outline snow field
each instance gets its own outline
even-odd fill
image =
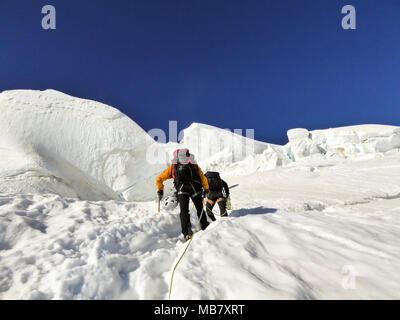
[[[176,254],[175,250],[180,230],[177,215],[157,215],[154,203],[141,204],[139,209],[135,203],[113,202],[97,202],[79,201],[52,195],[20,195],[16,196],[2,195],[0,199],[1,257],[0,261],[2,282],[0,295],[2,299],[107,299],[122,298],[137,299],[162,298],[167,289],[162,275],[169,271]]]
[[[189,249],[176,271],[171,299],[398,299],[400,290],[400,279],[397,272],[400,266],[399,239],[400,226],[399,222],[400,198],[392,194],[383,195],[378,188],[367,188],[364,194],[352,193],[355,181],[364,177],[353,168],[352,176],[341,165],[324,169],[334,171],[335,176],[346,175],[350,184],[343,183],[335,198],[332,190],[325,200],[321,191],[308,183],[302,168],[284,168],[301,174],[290,183],[302,180],[304,184],[288,184],[288,190],[279,199],[268,187],[274,179],[272,171],[267,173],[253,189],[246,187],[246,180],[255,181],[252,177],[244,176],[239,187],[232,189],[233,210],[228,218],[218,218],[206,231],[197,233]],[[52,195],[2,195],[0,199],[1,257],[1,299],[167,299],[171,270],[187,244],[181,242],[178,211],[157,213],[155,202],[131,203],[112,201],[79,201]],[[360,170],[364,170],[368,164],[374,183],[380,183],[382,190],[390,190],[389,176],[381,176],[397,163],[397,158],[390,158],[383,168],[375,167],[380,161],[364,163]],[[263,184],[263,198],[253,191]],[[197,223],[196,215],[192,211],[192,224]],[[350,198],[341,198],[347,189]]]

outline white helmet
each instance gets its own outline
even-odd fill
[[[176,197],[174,196],[166,196],[163,201],[163,205],[164,209],[168,210],[172,210],[176,208],[178,205],[178,201]]]

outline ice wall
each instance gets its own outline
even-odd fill
[[[254,140],[250,132],[243,130],[237,133],[232,130],[219,128],[204,124],[194,123],[184,130],[184,137],[181,145],[190,149],[191,152],[195,154],[199,163],[206,168],[214,170],[222,170],[227,166],[258,154],[261,154],[270,147],[270,144]]]
[[[25,90],[17,90],[0,93],[0,192],[43,193],[57,193],[63,195],[95,200],[120,198],[118,191],[137,182],[141,187],[126,191],[129,199],[143,199],[154,185],[148,178],[163,167],[163,165],[151,165],[146,160],[146,153],[151,146],[157,145],[151,137],[133,121],[116,109],[101,103],[77,98],[52,90],[41,91]]]

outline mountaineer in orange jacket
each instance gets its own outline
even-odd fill
[[[191,198],[196,208],[198,217],[201,217],[200,222],[202,230],[205,230],[209,224],[207,220],[207,215],[203,211],[203,198],[202,194],[204,188],[204,196],[209,192],[209,188],[207,179],[200,168],[196,163],[192,154],[190,154],[188,149],[179,149],[174,152],[172,163],[156,179],[156,186],[158,190],[158,196],[161,201],[164,187],[163,182],[168,179],[174,179],[174,183],[180,208],[180,217],[182,230],[185,240],[189,240],[193,235],[189,212],[189,198]]]

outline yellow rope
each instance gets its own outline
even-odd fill
[[[172,289],[174,274],[176,269],[182,259],[187,251],[194,237],[194,235],[192,235],[192,237],[189,241],[184,251],[179,259],[175,265],[173,269],[173,270],[170,281],[169,294],[169,301],[171,298]],[[197,222],[195,229],[195,231],[198,227],[204,211],[204,206],[206,202],[205,200],[204,203],[202,211],[200,216]]]

